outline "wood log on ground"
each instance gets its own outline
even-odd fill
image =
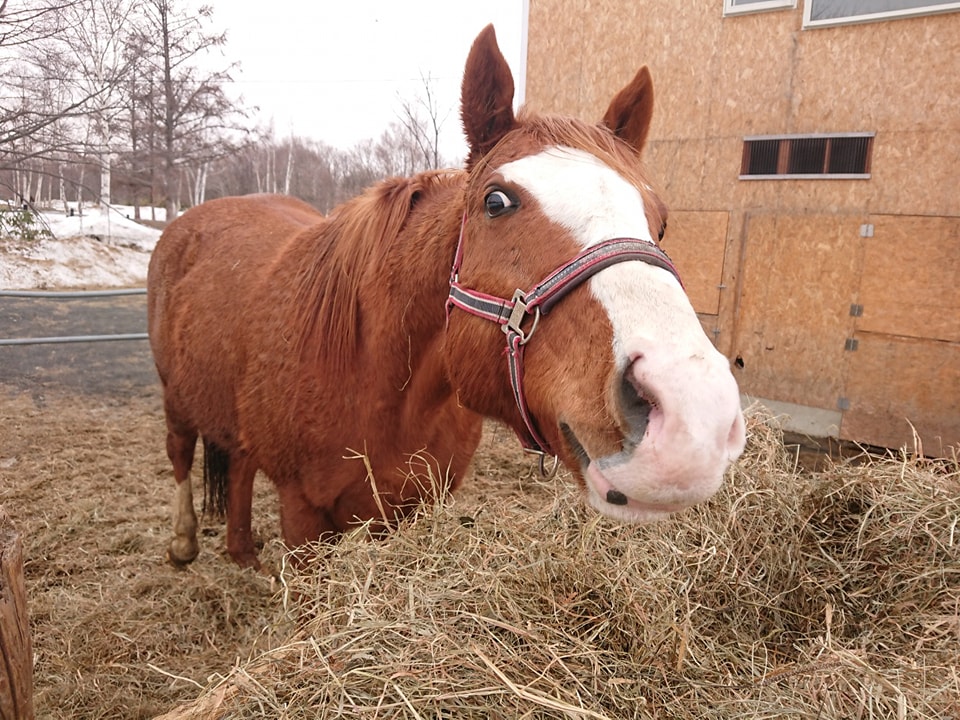
[[[32,651],[23,572],[22,539],[4,510],[0,506],[0,650],[3,660],[0,666],[0,720],[34,720],[33,699]]]

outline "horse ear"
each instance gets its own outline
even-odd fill
[[[478,36],[472,46],[466,63],[461,91],[461,119],[470,150],[467,162],[468,167],[493,148],[500,139],[516,125],[512,108],[514,84],[510,68],[499,49],[493,25],[488,25]]]
[[[603,123],[617,136],[635,148],[638,153],[642,150],[647,138],[653,111],[653,87],[651,75],[647,66],[642,66],[631,82],[614,97],[603,118]]]

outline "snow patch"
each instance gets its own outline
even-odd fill
[[[74,211],[73,217],[63,212],[41,212],[41,219],[54,237],[31,241],[0,238],[0,289],[34,289],[141,286],[145,284],[148,263],[161,231],[138,223],[130,219],[133,215],[132,208],[115,206],[107,210],[97,207],[84,207],[82,217]],[[157,216],[162,219],[165,215],[161,209]]]

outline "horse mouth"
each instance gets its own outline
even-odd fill
[[[688,503],[659,502],[649,499],[643,500],[635,499],[616,487],[607,477],[607,472],[629,461],[645,437],[651,417],[657,406],[644,398],[630,387],[623,390],[621,397],[623,403],[626,428],[619,451],[599,458],[592,458],[570,425],[562,421],[558,426],[564,439],[579,466],[581,476],[593,505],[604,514],[623,519],[628,518],[634,522],[656,520],[688,508]]]
[[[604,476],[602,468],[614,466],[626,458],[636,447],[642,438],[643,433],[633,433],[623,441],[623,449],[619,452],[596,460],[592,460],[570,426],[565,423],[560,423],[560,429],[565,441],[579,464],[581,475],[590,492],[603,500],[606,504],[626,510],[640,518],[652,519],[685,509],[686,505],[642,502],[629,497],[623,492],[614,487]]]
[[[591,459],[573,431],[568,424],[561,422],[559,425],[560,431],[571,450],[581,469],[581,473],[585,473],[587,467],[590,463]]]
[[[618,402],[623,415],[623,427],[621,446],[619,451],[597,459],[591,458],[570,425],[565,422],[560,422],[559,427],[562,435],[580,466],[581,471],[584,476],[591,462],[596,462],[601,470],[614,466],[629,459],[643,440],[649,425],[651,413],[657,406],[656,400],[649,399],[653,396],[641,391],[623,375],[618,391]],[[614,490],[612,504],[626,504],[626,496]]]

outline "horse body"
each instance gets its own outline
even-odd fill
[[[324,217],[301,202],[274,196],[222,199],[192,209],[170,225],[158,243],[147,278],[150,340],[164,389],[169,451],[178,487],[170,559],[190,562],[198,551],[189,473],[198,434],[207,446],[208,483],[225,488],[229,553],[242,565],[258,565],[249,528],[253,474],[261,468],[278,487],[284,540],[291,545],[338,534],[356,522],[374,519],[388,525],[426,496],[452,489],[463,477],[480,438],[481,416],[495,417],[512,427],[525,442],[556,454],[585,486],[588,500],[603,513],[631,521],[654,518],[708,498],[745,442],[738,393],[727,363],[707,339],[673,271],[655,244],[667,214],[637,163],[653,108],[646,68],[613,99],[601,125],[512,113],[512,79],[489,27],[473,45],[464,75],[462,117],[471,152],[465,169],[385,181]],[[554,273],[582,273],[568,262],[618,239],[650,250],[613,259],[563,290],[563,300],[525,315],[523,293]],[[476,301],[502,309],[492,314],[470,308]],[[430,474],[442,483],[424,488],[416,479]],[[508,347],[513,327],[529,340]]]
[[[341,208],[331,219],[283,196],[253,196],[212,201],[186,212],[165,234],[151,262],[150,333],[158,371],[162,381],[174,466],[185,467],[177,486],[187,488],[188,459],[199,431],[210,448],[228,455],[228,548],[240,564],[256,565],[249,535],[249,507],[253,475],[260,468],[274,481],[280,494],[285,540],[292,545],[344,531],[358,519],[379,518],[383,506],[391,519],[413,506],[424,494],[453,488],[418,488],[411,480],[417,474],[453,482],[461,478],[480,438],[480,417],[458,403],[441,370],[440,336],[445,319],[446,270],[423,263],[423,245],[410,243],[401,235],[381,244],[382,258],[375,249],[363,258],[322,251],[350,241],[342,237],[359,231],[392,232],[363,226],[363,219],[380,216],[367,206],[409,208],[412,194],[428,192],[446,198],[457,185],[455,176],[435,175],[385,184]],[[291,298],[311,295],[310,282],[320,272],[334,285],[355,285],[343,302],[328,315],[328,328],[314,328],[313,344],[304,344],[304,327],[312,327],[312,313],[291,308]],[[355,314],[365,332],[357,332],[346,368],[341,346],[325,335],[336,330],[335,318]],[[398,320],[380,324],[369,320],[392,310],[382,306],[385,298],[397,298]],[[185,536],[195,532],[192,504],[184,499],[176,505],[187,521]],[[432,202],[425,199],[406,221],[411,228],[419,228],[419,215],[430,214]],[[379,500],[374,498],[362,454],[375,469]],[[173,560],[190,561],[196,543],[187,539],[187,550]]]
[[[166,230],[151,259],[148,295],[148,328],[159,373],[164,385],[167,408],[173,424],[192,424],[203,428],[204,436],[222,448],[238,446],[238,432],[236,391],[247,369],[245,333],[252,326],[262,331],[263,319],[250,316],[262,314],[263,303],[252,301],[266,284],[263,269],[287,248],[296,232],[323,218],[311,207],[289,198],[253,196],[241,199],[230,198],[212,201],[192,210]],[[233,317],[247,318],[251,324],[224,321]],[[179,408],[189,408],[188,417],[177,417]],[[209,377],[219,378],[212,384]]]
[[[413,507],[424,495],[449,488],[418,488],[413,477],[431,475],[440,482],[459,482],[480,439],[480,417],[457,402],[443,370],[442,331],[444,323],[445,271],[439,258],[452,253],[452,247],[429,251],[429,243],[449,243],[447,236],[421,234],[421,218],[436,215],[434,204],[457,188],[455,176],[430,175],[384,183],[336,211],[327,221],[300,237],[296,252],[289,252],[272,268],[268,282],[276,296],[268,299],[264,311],[280,345],[259,356],[240,387],[239,414],[243,446],[254,449],[258,465],[275,481],[281,500],[285,540],[293,545],[346,530],[359,519],[381,518],[389,521]],[[300,286],[300,308],[290,312],[291,278]],[[315,254],[314,247],[321,241],[342,252]],[[393,217],[404,223],[369,224],[371,218]],[[375,499],[362,454],[374,469]],[[356,244],[356,236],[377,237],[377,242]],[[323,298],[332,299],[331,307],[323,309]],[[326,281],[316,286],[313,281],[321,275]],[[420,197],[411,210],[413,196]]]

